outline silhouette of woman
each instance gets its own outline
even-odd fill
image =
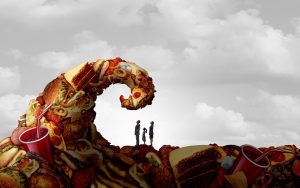
[[[145,145],[146,140],[146,136],[147,130],[144,126],[143,131],[142,139],[144,143]]]

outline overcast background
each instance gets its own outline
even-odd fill
[[[116,85],[109,88],[98,98],[96,107],[97,115],[96,124],[99,132],[114,145],[135,145],[134,127],[137,120],[141,119],[141,126],[149,129],[150,121],[154,120],[154,145],[157,149],[164,144],[183,146],[187,145],[216,143],[220,145],[231,144],[251,144],[259,146],[294,144],[299,146],[300,134],[300,14],[299,10],[300,2],[296,0],[242,0],[193,0],[189,1],[175,0],[133,0],[129,1],[115,0],[106,1],[90,0],[30,0],[26,1],[10,0],[0,0],[0,138],[8,137],[16,126],[19,116],[25,113],[29,100],[36,97],[52,79],[80,63],[87,61],[94,61],[99,58],[107,59],[119,56],[126,60],[135,62],[146,69],[153,78],[157,92],[152,105],[137,111],[128,111],[120,107],[119,97],[122,93],[127,97],[130,90],[123,85]]]

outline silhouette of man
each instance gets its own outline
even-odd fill
[[[140,129],[140,120],[139,120],[135,123],[137,123],[135,127],[136,142],[136,145],[139,145],[139,141]]]
[[[149,124],[151,124],[149,128],[149,133],[150,143],[151,147],[153,143],[153,137],[154,133],[153,130],[154,126],[154,122],[152,120],[151,123]]]
[[[146,140],[146,136],[147,130],[144,126],[143,131],[142,139],[144,143],[145,145]]]

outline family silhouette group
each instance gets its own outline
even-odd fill
[[[136,144],[137,145],[139,145],[140,128],[140,120],[137,120],[135,128]],[[151,147],[153,143],[153,137],[154,133],[153,130],[154,126],[154,122],[152,120],[150,123],[149,130],[149,135],[150,143]],[[143,129],[142,140],[144,143],[145,145],[146,143],[146,137],[147,129],[144,127]]]

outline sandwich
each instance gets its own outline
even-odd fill
[[[6,137],[8,138],[4,138],[0,143],[0,168],[5,167],[9,164],[9,163],[14,157],[17,153],[19,149],[18,148],[17,146],[13,144],[10,138],[11,137]]]
[[[15,166],[20,163],[25,156],[26,155],[26,151],[22,149],[20,149],[8,164],[7,166]]]

